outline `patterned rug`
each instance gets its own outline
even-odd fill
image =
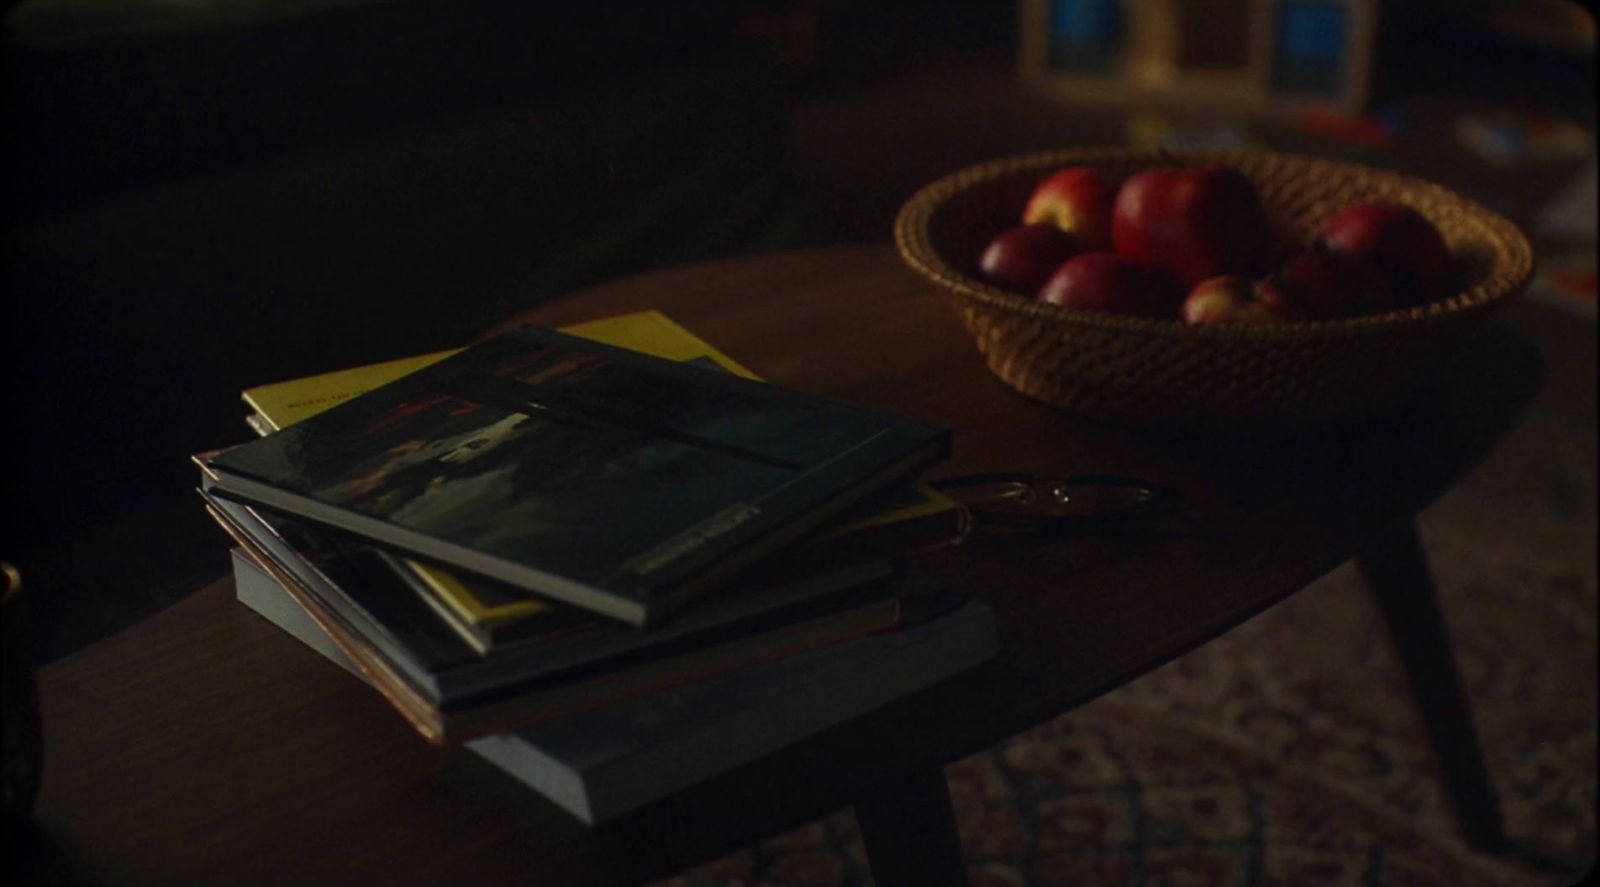
[[[970,871],[979,887],[1072,885],[1438,885],[1446,887],[1579,883],[1594,864],[1596,848],[1596,601],[1594,389],[1592,375],[1573,403],[1555,390],[1489,462],[1421,517],[1420,528],[1514,852],[1495,856],[1474,852],[1460,839],[1432,752],[1375,602],[1351,564],[1235,630],[1086,707],[946,769]],[[665,887],[712,885],[856,885],[872,883],[852,815],[846,811],[661,883]]]

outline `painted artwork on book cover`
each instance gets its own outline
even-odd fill
[[[816,505],[861,481],[864,471],[923,448],[942,456],[943,430],[664,361],[643,364],[605,346],[572,347],[570,339],[545,331],[526,330],[501,336],[300,424],[215,458],[215,466],[259,479],[297,495],[515,562],[536,564],[588,586],[644,586],[705,548],[738,542],[760,527],[797,517],[787,512]]]

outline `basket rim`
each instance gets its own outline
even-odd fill
[[[923,186],[903,204],[894,221],[894,241],[903,261],[919,274],[962,299],[1021,318],[1106,330],[1173,336],[1265,340],[1369,334],[1447,315],[1484,309],[1512,297],[1526,286],[1533,274],[1534,256],[1531,244],[1521,229],[1507,218],[1445,186],[1396,171],[1315,156],[1258,149],[1143,149],[1120,147],[1058,149],[1007,156],[956,170]],[[1479,284],[1441,299],[1395,311],[1335,319],[1264,324],[1188,324],[1177,318],[1156,318],[1074,309],[1032,300],[960,272],[934,248],[928,230],[932,215],[953,195],[986,183],[1021,173],[1108,162],[1177,166],[1216,163],[1241,167],[1266,162],[1299,166],[1308,176],[1358,176],[1391,189],[1407,191],[1410,199],[1425,206],[1450,206],[1489,232],[1506,254]]]

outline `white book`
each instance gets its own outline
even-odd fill
[[[484,736],[465,746],[589,825],[601,822],[751,761],[992,658],[996,645],[992,611],[978,602],[965,602],[945,613],[895,631],[851,639],[774,662],[517,731]],[[236,595],[241,602],[356,676],[361,673],[284,589],[241,550],[233,550]]]

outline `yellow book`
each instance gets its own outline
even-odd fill
[[[347,400],[405,376],[461,350],[453,349],[249,388],[240,395],[253,412],[248,421],[260,434],[282,429]],[[489,633],[496,627],[515,623],[550,609],[549,605],[517,593],[494,595],[494,589],[475,582],[470,587],[450,572],[405,557],[402,562],[434,593],[425,596],[440,612],[481,653],[490,647]],[[753,372],[658,311],[649,310],[565,326],[562,332],[680,362],[708,361],[743,378],[760,380]],[[849,517],[816,537],[817,541],[838,541],[837,551],[848,551],[851,536],[866,528],[909,527],[914,519],[949,517],[952,528],[964,526],[964,511],[952,500],[927,485],[915,484],[885,491],[857,508]]]
[[[292,380],[253,387],[242,392],[242,399],[267,429],[274,432],[356,396],[393,381],[460,351],[450,349],[429,354],[399,359]],[[679,361],[710,360],[741,377],[756,379],[757,375],[659,312],[650,310],[571,325],[561,331],[596,341]]]
[[[262,433],[277,431],[317,414],[337,404],[402,377],[455,353],[461,349],[452,349],[425,355],[398,359],[356,368],[330,372],[294,380],[258,386],[242,391],[241,398],[254,411],[249,420],[253,428]]]

